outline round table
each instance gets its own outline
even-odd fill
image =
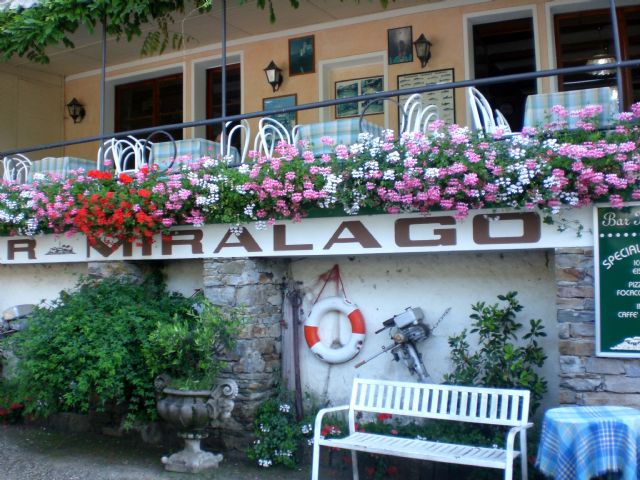
[[[550,409],[545,413],[535,466],[543,473],[557,480],[586,480],[610,472],[621,472],[622,479],[629,480],[640,478],[639,464],[640,446],[640,410],[628,407],[616,406],[575,406]]]

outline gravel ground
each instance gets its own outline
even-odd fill
[[[164,471],[160,459],[163,455],[174,453],[164,448],[148,445],[132,438],[116,438],[93,434],[61,433],[34,426],[0,426],[0,480],[199,480],[212,479],[241,480],[276,479],[297,480],[310,479],[310,465],[304,465],[295,470],[275,468],[260,469],[238,454],[238,458],[225,457],[218,468],[196,474],[184,474]],[[351,478],[346,470],[335,471],[325,467],[320,478],[335,479]]]

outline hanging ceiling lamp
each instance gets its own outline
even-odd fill
[[[586,64],[590,66],[599,66],[617,62],[616,59],[611,55],[607,53],[601,53],[594,56],[588,60]],[[610,76],[614,74],[614,68],[609,68],[607,69],[593,70],[587,73],[591,75],[599,77],[605,77]]]
[[[615,57],[609,53],[608,48],[609,39],[603,38],[602,26],[597,26],[597,35],[598,39],[601,44],[601,52],[588,59],[585,65],[592,66],[600,66],[616,62]],[[590,75],[598,77],[606,77],[614,74],[614,69],[600,69],[588,72]]]

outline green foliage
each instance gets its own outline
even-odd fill
[[[8,59],[15,55],[40,63],[48,63],[49,59],[45,51],[48,46],[62,44],[70,48],[75,47],[70,36],[82,26],[92,33],[101,22],[103,18],[107,18],[107,31],[118,38],[125,37],[128,41],[134,36],[141,35],[143,25],[152,21],[164,19],[173,12],[182,12],[184,8],[184,0],[138,0],[134,2],[127,0],[91,0],[80,2],[65,0],[46,0],[31,8],[15,10],[5,10],[0,13],[0,50],[4,59]]]
[[[0,425],[5,424],[17,424],[22,422],[25,403],[24,401],[17,401],[15,398],[15,388],[14,381],[3,378],[4,379],[0,379]]]
[[[503,304],[488,305],[481,301],[472,306],[474,313],[469,317],[474,320],[470,332],[478,334],[478,348],[471,354],[466,328],[458,335],[449,338],[449,344],[452,349],[451,358],[454,365],[454,371],[444,377],[445,383],[464,385],[480,385],[492,387],[519,388],[531,390],[531,413],[534,413],[547,389],[547,382],[539,374],[537,369],[543,366],[546,356],[543,349],[538,343],[538,339],[546,336],[541,320],[529,319],[529,331],[523,335],[524,344],[518,344],[518,332],[524,326],[516,321],[516,314],[523,309],[516,297],[518,292],[511,292],[497,297]]]
[[[154,330],[150,333],[144,353],[148,367],[153,375],[166,374],[172,379],[170,386],[188,389],[210,389],[224,364],[221,357],[224,351],[234,347],[242,324],[238,309],[224,308],[214,305],[201,294],[193,299],[196,307],[185,312],[175,313],[170,322],[158,321]]]
[[[80,2],[65,0],[43,0],[38,5],[25,9],[9,9],[0,11],[0,50],[2,58],[6,60],[17,55],[38,63],[49,63],[49,58],[46,53],[47,47],[62,44],[69,48],[75,47],[70,36],[83,26],[92,34],[97,26],[106,18],[108,34],[119,38],[124,37],[129,41],[135,36],[141,36],[144,25],[155,22],[156,29],[148,33],[143,44],[142,55],[161,53],[170,46],[180,48],[183,42],[192,38],[172,31],[169,27],[174,23],[173,14],[184,12],[185,0],[88,0]],[[273,0],[257,0],[257,6],[262,9],[268,9],[271,23],[276,21]],[[199,11],[207,11],[212,8],[213,0],[202,0],[195,2]],[[288,0],[291,7],[298,8],[300,0]],[[387,0],[380,0],[381,6],[386,7]],[[247,0],[237,0],[241,5]]]
[[[30,398],[25,412],[43,417],[54,412],[67,411],[83,413],[94,410],[101,411],[114,408],[125,412],[127,421],[156,418],[154,379],[157,372],[174,366],[163,355],[153,356],[149,337],[167,329],[182,328],[186,318],[192,320],[196,317],[212,321],[209,306],[204,306],[206,314],[201,316],[193,312],[193,300],[165,290],[164,282],[158,277],[149,277],[142,284],[121,277],[112,277],[101,280],[81,279],[75,289],[61,292],[51,306],[41,305],[35,309],[26,329],[11,336],[12,347],[19,358],[16,399]],[[200,354],[204,349],[202,343],[212,338],[208,333],[201,338],[202,329],[189,333],[195,353]],[[201,363],[188,365],[194,368],[205,369]],[[190,348],[182,347],[181,354],[186,355]]]
[[[300,422],[296,421],[293,404],[290,400],[291,394],[282,393],[276,398],[272,398],[265,401],[259,406],[254,423],[254,434],[256,438],[253,445],[246,452],[249,459],[257,462],[259,466],[266,468],[276,464],[280,464],[290,468],[295,467],[300,461],[300,450],[305,443],[310,444],[313,430],[312,424],[314,416],[309,416]]]

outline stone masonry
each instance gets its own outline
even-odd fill
[[[559,338],[560,369],[559,404],[593,405],[612,404],[640,407],[640,359],[629,359],[596,357],[595,332],[594,268],[593,250],[589,248],[569,248],[555,250],[555,262],[557,289],[557,314]]]
[[[287,261],[278,259],[240,258],[225,259],[219,258],[204,259],[204,294],[216,305],[243,306],[247,321],[239,337],[236,349],[230,356],[225,370],[221,376],[235,380],[239,387],[239,394],[235,401],[235,405],[231,419],[227,421],[219,433],[226,447],[243,449],[248,446],[252,435],[255,413],[261,401],[274,395],[276,385],[280,377],[281,363],[281,335],[282,323],[283,287],[287,269]]]

